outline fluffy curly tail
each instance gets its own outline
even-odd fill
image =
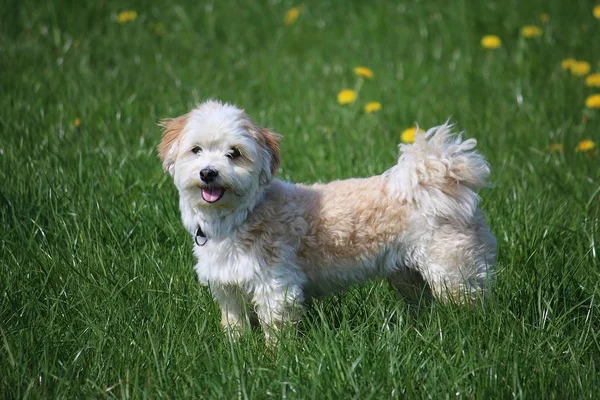
[[[390,188],[398,194],[401,199],[414,203],[426,213],[450,219],[469,221],[477,210],[478,196],[474,191],[488,185],[486,181],[490,171],[488,163],[484,157],[474,150],[477,143],[475,139],[462,140],[462,134],[452,134],[453,125],[446,123],[440,126],[429,129],[425,134],[417,134],[413,144],[401,144],[398,164],[384,174]]]

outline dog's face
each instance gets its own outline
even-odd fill
[[[259,194],[261,189],[271,181],[279,165],[279,135],[258,126],[241,110],[233,106],[207,100],[188,114],[160,122],[164,129],[163,138],[159,148],[159,155],[163,162],[163,166],[173,177],[176,186],[196,210],[217,210],[226,212],[248,204]]]

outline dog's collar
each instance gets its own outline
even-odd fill
[[[207,243],[208,239],[206,235],[202,230],[200,226],[198,224],[198,227],[195,233],[194,242],[195,240],[196,245],[200,246],[204,246]]]

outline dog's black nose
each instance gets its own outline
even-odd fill
[[[218,171],[212,168],[205,168],[200,171],[200,179],[206,183],[212,182],[218,175]]]

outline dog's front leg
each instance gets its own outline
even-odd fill
[[[304,297],[302,287],[298,284],[283,283],[278,281],[267,282],[259,288],[255,289],[253,300],[260,323],[264,331],[266,341],[269,346],[277,346],[278,337],[282,329],[287,326],[295,326],[299,321],[303,312],[303,305]]]
[[[236,337],[240,334],[245,324],[249,326],[252,317],[251,312],[248,308],[245,297],[241,290],[237,286],[229,285],[211,284],[210,289],[213,296],[218,303],[221,309],[221,324],[224,330]]]

